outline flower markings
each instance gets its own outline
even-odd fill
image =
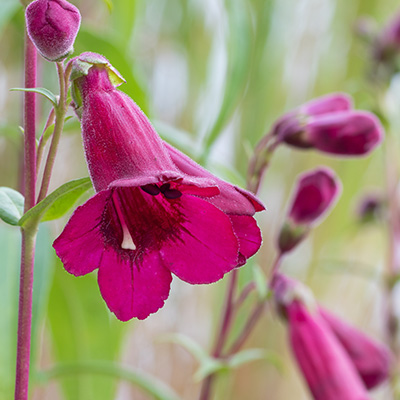
[[[377,342],[355,328],[349,325],[322,308],[317,306],[307,289],[297,282],[278,272],[274,277],[272,284],[275,300],[281,314],[287,322],[289,331],[289,340],[295,358],[315,400],[332,400],[336,399],[357,400],[364,400],[369,399],[367,389],[371,389],[388,379],[391,360],[390,351],[383,345]]]
[[[111,311],[123,322],[134,317],[142,319],[161,308],[168,297],[172,273],[187,282],[194,284],[210,283],[221,279],[224,274],[241,265],[258,250],[261,244],[261,233],[253,217],[255,212],[263,210],[264,206],[251,194],[217,178],[171,146],[165,144],[154,130],[148,119],[128,96],[115,88],[124,81],[103,56],[92,53],[84,53],[74,59],[71,75],[73,96],[77,113],[81,119],[82,133],[86,159],[96,195],[77,208],[61,234],[53,244],[67,271],[77,276],[84,275],[98,268],[98,281],[101,294]]]
[[[383,140],[383,129],[377,117],[370,112],[353,110],[351,98],[345,94],[337,93],[320,97],[309,102],[280,118],[273,128],[273,133],[279,141],[283,142],[293,147],[304,149],[315,149],[327,154],[343,156],[361,156],[369,154]]]
[[[312,226],[328,212],[341,192],[341,184],[334,172],[326,167],[319,167],[314,170],[308,171],[300,176],[294,191],[293,199],[288,214],[288,216],[281,230],[278,241],[278,246],[282,254],[293,249],[307,234]]]
[[[26,21],[28,34],[35,46],[43,57],[51,61],[60,61],[69,55],[73,50],[73,45],[80,26],[81,18],[79,10],[72,4],[64,0],[35,0],[26,7]]]

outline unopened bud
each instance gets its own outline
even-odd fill
[[[72,4],[64,0],[35,0],[26,7],[26,21],[28,34],[34,44],[43,57],[51,61],[59,61],[67,57],[73,50],[73,45],[80,26],[81,18],[79,10]]]

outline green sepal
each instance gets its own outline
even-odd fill
[[[86,52],[88,53],[83,53],[72,60],[72,66],[70,78],[71,83],[71,95],[74,102],[76,111],[79,117],[81,117],[82,98],[78,88],[75,82],[78,79],[84,76],[88,75],[90,69],[94,66],[103,66],[107,71],[111,84],[116,87],[126,82],[122,76],[109,62],[105,57],[99,54]]]

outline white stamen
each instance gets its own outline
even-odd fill
[[[121,248],[123,249],[132,250],[136,250],[136,246],[134,242],[126,225],[122,224],[123,230],[123,240],[121,244]]]

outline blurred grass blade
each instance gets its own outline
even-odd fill
[[[218,116],[212,128],[205,141],[205,158],[216,140],[217,140],[223,129],[233,114],[236,107],[244,93],[246,88],[251,61],[252,45],[252,40],[251,17],[248,4],[242,0],[237,0],[233,2],[228,0],[226,2],[226,8],[229,14],[228,64],[228,69],[226,75],[226,85],[224,99]]]
[[[117,363],[97,360],[98,361],[86,361],[75,363],[67,363],[58,365],[48,370],[40,372],[37,376],[42,383],[52,379],[56,379],[68,375],[82,375],[80,374],[98,375],[128,382],[141,389],[155,400],[179,400],[179,397],[173,392],[171,388],[156,378]]]

